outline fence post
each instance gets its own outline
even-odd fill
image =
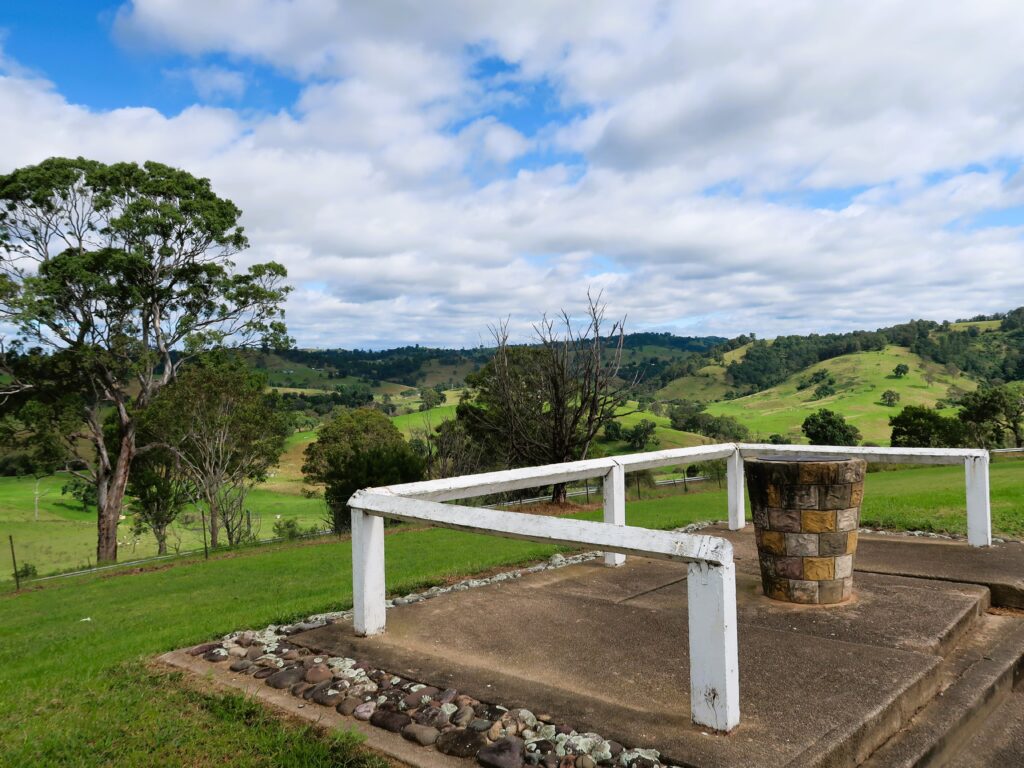
[[[9,538],[14,578],[16,582],[16,591],[20,591],[20,577],[16,561],[14,544],[13,543],[13,535],[10,535]]]
[[[735,530],[742,529],[745,525],[745,487],[743,460],[738,446],[727,459],[728,529]]]
[[[979,547],[991,545],[991,520],[989,474],[989,457],[985,455],[968,457],[965,461],[968,535],[968,545]]]
[[[704,562],[691,562],[688,567],[688,594],[689,664],[692,720],[696,724],[727,733],[737,726],[740,720],[739,701],[739,680],[735,573],[734,564],[714,566]]]
[[[625,474],[623,466],[616,461],[604,478],[603,493],[603,522],[610,524],[624,526],[626,522],[625,517]],[[604,556],[606,566],[619,566],[625,563],[626,558],[624,554],[606,552]]]
[[[384,521],[382,517],[368,514],[354,507],[351,512],[353,584],[353,622],[355,634],[359,636],[369,636],[378,634],[384,631],[386,619],[386,606],[384,554]]]

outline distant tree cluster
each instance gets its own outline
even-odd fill
[[[741,441],[749,438],[749,429],[734,417],[726,416],[715,416],[706,412],[704,404],[694,401],[682,401],[671,408],[669,413],[672,429],[697,433],[713,439],[728,441]]]

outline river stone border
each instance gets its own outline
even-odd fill
[[[664,768],[658,749],[628,748],[593,732],[578,732],[571,725],[556,723],[551,715],[480,701],[451,688],[444,690],[392,674],[363,660],[319,655],[287,641],[291,635],[352,618],[352,610],[317,614],[297,623],[270,626],[262,630],[239,630],[224,636],[221,641],[201,643],[186,652],[214,664],[227,663],[232,672],[249,675],[276,689],[286,689],[294,696],[401,735],[408,740],[452,756],[474,758],[486,768],[520,768],[525,765],[543,768]],[[543,562],[481,578],[472,578],[387,600],[387,608],[419,602],[450,592],[463,591],[597,559],[604,553],[592,551],[567,556],[556,554]],[[678,528],[676,532],[693,533],[716,523],[702,522]]]

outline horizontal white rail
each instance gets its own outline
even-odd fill
[[[753,444],[742,443],[737,446],[743,458],[770,455],[801,457],[838,458],[858,457],[874,463],[920,464],[938,465],[961,464],[968,459],[987,458],[988,452],[983,449],[910,448],[873,447]]]
[[[609,526],[604,523],[475,507],[460,506],[374,493],[371,489],[356,492],[349,500],[350,507],[396,519],[425,522],[435,526],[553,544],[598,547],[605,551],[687,562],[704,562],[714,565],[725,565],[733,562],[733,548],[725,538],[621,526]]]

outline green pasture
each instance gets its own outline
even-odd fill
[[[948,394],[951,385],[966,390],[975,388],[976,383],[961,375],[950,375],[941,366],[923,359],[905,348],[892,346],[877,352],[864,352],[838,357],[810,367],[772,388],[746,397],[710,404],[707,411],[715,415],[734,416],[749,428],[754,439],[764,439],[775,433],[788,436],[796,441],[803,441],[800,427],[807,415],[821,408],[826,408],[840,413],[860,430],[865,441],[883,445],[889,444],[891,431],[887,421],[906,405],[933,406]],[[818,400],[813,400],[814,386],[798,391],[798,381],[823,368],[835,376],[835,394]],[[890,388],[900,394],[900,403],[894,407],[888,407],[880,403],[881,394]],[[895,378],[891,372],[900,363],[908,364],[910,371],[905,377]]]

